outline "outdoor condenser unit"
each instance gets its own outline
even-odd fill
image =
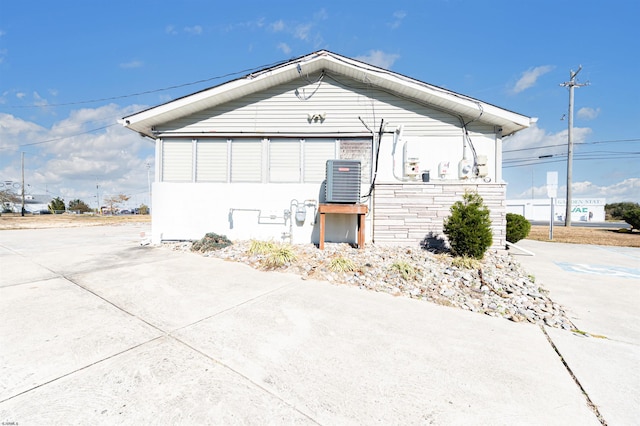
[[[360,197],[361,164],[359,160],[327,160],[326,167],[326,203],[333,203],[355,204],[359,203]]]

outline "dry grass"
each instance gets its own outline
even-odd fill
[[[599,228],[573,227],[566,228],[563,226],[555,226],[553,230],[553,241],[556,242],[582,244],[633,247],[640,247],[640,232],[637,231],[631,232],[624,230]],[[549,226],[532,226],[529,235],[527,239],[542,241],[549,241]]]
[[[101,216],[93,215],[60,214],[52,215],[26,215],[23,217],[19,214],[5,214],[0,215],[0,230],[25,229],[54,228],[88,226],[111,225],[130,223],[151,222],[151,215],[146,215]]]
[[[102,216],[66,214],[54,215],[27,215],[23,217],[18,214],[1,214],[0,219],[0,230],[50,228],[109,225],[128,223],[151,222],[151,215]],[[554,226],[554,242],[634,247],[640,247],[640,232],[622,232],[616,229],[575,227]],[[543,241],[549,241],[549,226],[532,226],[528,239]]]

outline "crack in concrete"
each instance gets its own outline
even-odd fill
[[[608,425],[606,421],[600,412],[597,406],[591,399],[586,391],[574,373],[549,335],[546,331],[543,325],[539,325],[542,332],[545,336],[547,340],[560,359],[565,368],[575,383],[578,387],[585,398],[588,406],[593,412],[600,423],[604,426]]]

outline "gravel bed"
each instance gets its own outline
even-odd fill
[[[353,249],[350,245],[326,243],[323,252],[313,244],[288,246],[295,254],[295,260],[275,269],[298,274],[304,279],[325,280],[338,285],[350,285],[369,290],[385,292],[398,296],[404,296],[511,320],[515,322],[528,322],[571,330],[576,329],[567,316],[564,308],[550,299],[548,292],[509,255],[489,250],[482,261],[464,262],[445,253],[437,254],[419,248],[367,245],[364,250]],[[228,247],[202,254],[206,256],[244,263],[261,270],[274,270],[268,266],[267,255],[250,254],[250,241],[239,241]],[[191,251],[191,242],[164,244],[174,250]],[[349,271],[344,271],[346,265],[354,268]]]

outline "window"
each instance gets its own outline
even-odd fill
[[[191,139],[177,139],[162,142],[162,180],[166,182],[191,182],[193,178],[193,143]]]
[[[331,139],[308,139],[303,142],[303,153],[304,162],[303,179],[305,183],[320,183],[324,181],[326,176],[326,162],[327,160],[336,158],[335,151],[335,140]]]
[[[231,182],[262,182],[262,141],[258,139],[237,139],[232,141],[231,146]]]
[[[370,184],[371,176],[372,146],[372,139],[359,139],[355,138],[353,139],[344,139],[340,140],[340,159],[349,160],[360,160],[361,164],[361,181],[363,189],[364,187]]]
[[[227,182],[228,165],[227,156],[228,144],[226,140],[220,139],[206,139],[197,141],[196,148],[196,182]]]
[[[300,182],[300,175],[301,171],[300,158],[301,142],[296,139],[274,139],[269,142],[269,182]]]

